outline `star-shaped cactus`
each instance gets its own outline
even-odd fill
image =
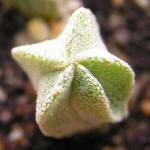
[[[12,54],[15,59],[23,68],[30,78],[37,93],[36,108],[36,120],[42,132],[47,136],[60,137],[71,135],[75,133],[85,131],[93,128],[105,123],[117,122],[124,118],[127,114],[126,104],[133,90],[134,84],[134,73],[128,64],[108,52],[99,34],[99,30],[94,16],[89,9],[80,8],[73,14],[67,26],[62,34],[57,39],[27,46],[17,47],[12,50]]]

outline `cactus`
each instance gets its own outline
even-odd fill
[[[101,38],[96,20],[94,16],[90,10],[83,8],[79,8],[72,16],[68,24],[61,35],[57,39],[46,41],[36,44],[18,47],[12,50],[12,54],[14,58],[22,67],[28,75],[32,82],[36,92],[37,92],[36,109],[36,120],[40,128],[44,135],[59,138],[88,130],[89,130],[105,123],[113,123],[122,120],[127,114],[127,101],[131,95],[134,87],[134,73],[128,64],[110,53],[108,51]]]
[[[58,0],[60,1],[54,0],[2,0],[3,3],[8,6],[17,8],[18,9],[24,13],[25,15],[32,16],[41,17],[47,19],[55,19],[55,20],[59,18],[60,17],[60,13],[58,7],[59,7],[59,3],[65,0]]]

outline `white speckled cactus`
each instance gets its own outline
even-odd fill
[[[36,110],[36,120],[41,130],[45,135],[49,136],[58,137],[56,138],[67,136],[76,133],[91,129],[98,126],[103,123],[108,123],[120,121],[122,119],[127,115],[126,103],[132,92],[134,85],[134,73],[128,64],[108,52],[99,34],[99,30],[94,15],[87,9],[80,7],[72,16],[67,26],[62,34],[57,39],[27,46],[17,47],[12,50],[12,54],[15,59],[23,68],[30,78],[37,93]]]

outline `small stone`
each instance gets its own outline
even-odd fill
[[[22,128],[18,125],[16,125],[18,124],[14,125],[11,132],[8,137],[11,142],[17,142],[21,141],[24,136],[24,132]]]
[[[115,150],[126,150],[126,148],[122,146],[118,146],[113,149]]]
[[[7,98],[8,97],[6,92],[5,91],[1,86],[0,88],[0,102],[5,102]]]
[[[16,115],[22,116],[25,117],[31,115],[31,114],[34,109],[33,110],[34,106],[33,104],[28,104],[22,105],[24,104],[18,104],[18,106],[17,106],[15,111]]]
[[[0,139],[0,150],[5,150],[5,145],[4,144]]]
[[[128,30],[124,28],[120,29],[119,29],[114,33],[114,37],[116,41],[120,44],[124,44],[123,45],[127,44],[130,38],[130,34]]]
[[[32,19],[28,22],[27,27],[27,32],[29,32],[29,33],[35,42],[39,42],[45,40],[50,39],[51,35],[50,27],[46,24],[47,23],[42,20],[43,19],[36,18],[34,19]]]
[[[145,99],[141,101],[140,106],[141,111],[147,116],[150,116],[150,99]]]
[[[120,135],[115,135],[112,140],[114,140],[112,141],[116,144],[122,144],[123,142],[122,136]]]
[[[11,67],[7,67],[5,71],[5,82],[9,85],[15,87],[21,87],[22,86],[22,82],[23,82],[20,76],[16,75],[16,74],[12,68]]]
[[[0,121],[5,124],[9,123],[12,118],[11,112],[10,111],[5,109],[5,110],[1,112],[1,114]]]
[[[35,128],[34,124],[32,122],[28,122],[27,124],[26,122],[25,128],[28,135],[28,136],[32,136],[34,132]]]
[[[146,9],[150,8],[150,1],[148,0],[134,0],[135,4],[140,7],[144,9]]]
[[[23,105],[27,104],[28,99],[26,95],[21,95],[23,96],[17,97],[17,102],[19,105]]]
[[[120,7],[124,5],[125,1],[123,0],[111,0],[111,1],[113,5],[113,6],[118,7]]]
[[[109,17],[109,24],[112,28],[116,28],[121,27],[125,25],[125,21],[122,16],[118,13],[114,12],[113,11]]]
[[[27,126],[27,130],[30,132],[33,132],[35,128],[33,123],[32,122],[28,122],[30,123],[27,123],[26,128]]]
[[[103,146],[101,150],[116,150],[112,147],[108,146],[104,146],[104,148]]]
[[[146,143],[148,138],[149,138],[149,126],[148,122],[145,121],[145,120],[138,122],[140,121],[137,121],[133,120],[132,124],[130,121],[130,124],[128,128],[127,127],[125,131],[123,131],[123,135],[124,139],[125,140],[127,145],[130,145],[130,149],[138,149],[139,146],[141,146],[141,144]]]

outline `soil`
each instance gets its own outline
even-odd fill
[[[136,76],[136,86],[135,91],[129,103],[129,117],[119,123],[109,125],[105,125],[103,129],[99,129],[87,133],[75,135],[74,136],[61,139],[57,139],[46,137],[41,133],[35,121],[35,102],[36,96],[34,91],[30,82],[25,74],[12,58],[9,50],[15,45],[14,41],[14,37],[18,32],[23,31],[28,20],[25,16],[16,10],[11,8],[6,8],[0,3],[0,150],[76,150],[150,150],[150,77],[150,5],[143,4],[142,1],[134,0],[98,0],[88,0],[83,1],[84,5],[92,10],[95,14],[100,25],[103,38],[110,51],[119,57],[127,61],[134,69]]]

